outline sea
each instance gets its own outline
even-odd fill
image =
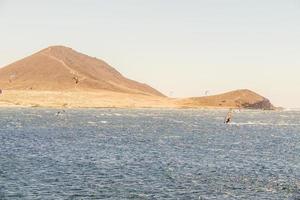
[[[227,125],[223,123],[227,110],[189,110],[149,109],[70,109],[16,108],[0,108],[0,200],[71,199],[108,199],[112,200],[127,199],[172,199],[225,200],[229,199],[274,200],[300,200],[300,111],[257,111],[245,110],[233,112],[233,122]]]

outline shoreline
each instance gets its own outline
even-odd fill
[[[163,97],[141,94],[120,93],[116,92],[101,90],[91,90],[83,91],[79,90],[67,91],[49,91],[27,90],[2,90],[2,94],[0,94],[0,108],[36,108],[69,109],[143,109],[172,109],[187,110],[191,109],[204,110],[219,110],[238,109],[261,110],[268,110],[266,109],[258,109],[241,107],[234,104],[228,100],[228,104],[216,105],[216,101],[203,97],[204,101],[199,103],[198,101],[194,102],[189,99],[175,98]]]
[[[272,110],[254,109],[241,108],[211,107],[88,107],[76,106],[72,107],[52,106],[40,106],[20,105],[1,105],[0,103],[0,109],[15,109],[13,108],[22,109],[48,109],[59,110],[57,109],[64,110],[77,110],[81,109],[108,110],[114,109],[123,110],[197,110],[218,111],[227,111],[230,109],[244,111],[257,111],[270,112],[291,111],[290,109],[276,109]],[[297,111],[299,110],[294,110]]]

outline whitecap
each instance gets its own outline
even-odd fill
[[[229,124],[234,125],[238,125],[236,126],[243,125],[253,125],[268,126],[300,126],[300,124],[290,123],[271,123],[261,122],[250,121],[246,122],[232,122]]]

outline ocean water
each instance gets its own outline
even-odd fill
[[[81,109],[67,110],[57,115],[58,110],[50,109],[6,109],[0,108],[0,199],[153,199],[221,199],[268,199],[272,200],[281,199],[300,200],[300,111],[275,112],[257,111],[244,111],[234,114],[233,124],[228,125],[222,124],[227,111],[197,110],[163,110],[139,109],[135,110],[117,109]]]

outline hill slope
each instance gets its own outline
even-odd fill
[[[113,68],[103,61],[77,52],[69,48],[62,46],[53,46],[47,48],[21,60],[0,69],[0,85],[1,89],[19,90],[66,91],[70,91],[74,90],[78,91],[97,90],[103,90],[115,92],[139,94],[158,96],[164,96],[163,94],[147,85],[126,78]]]

